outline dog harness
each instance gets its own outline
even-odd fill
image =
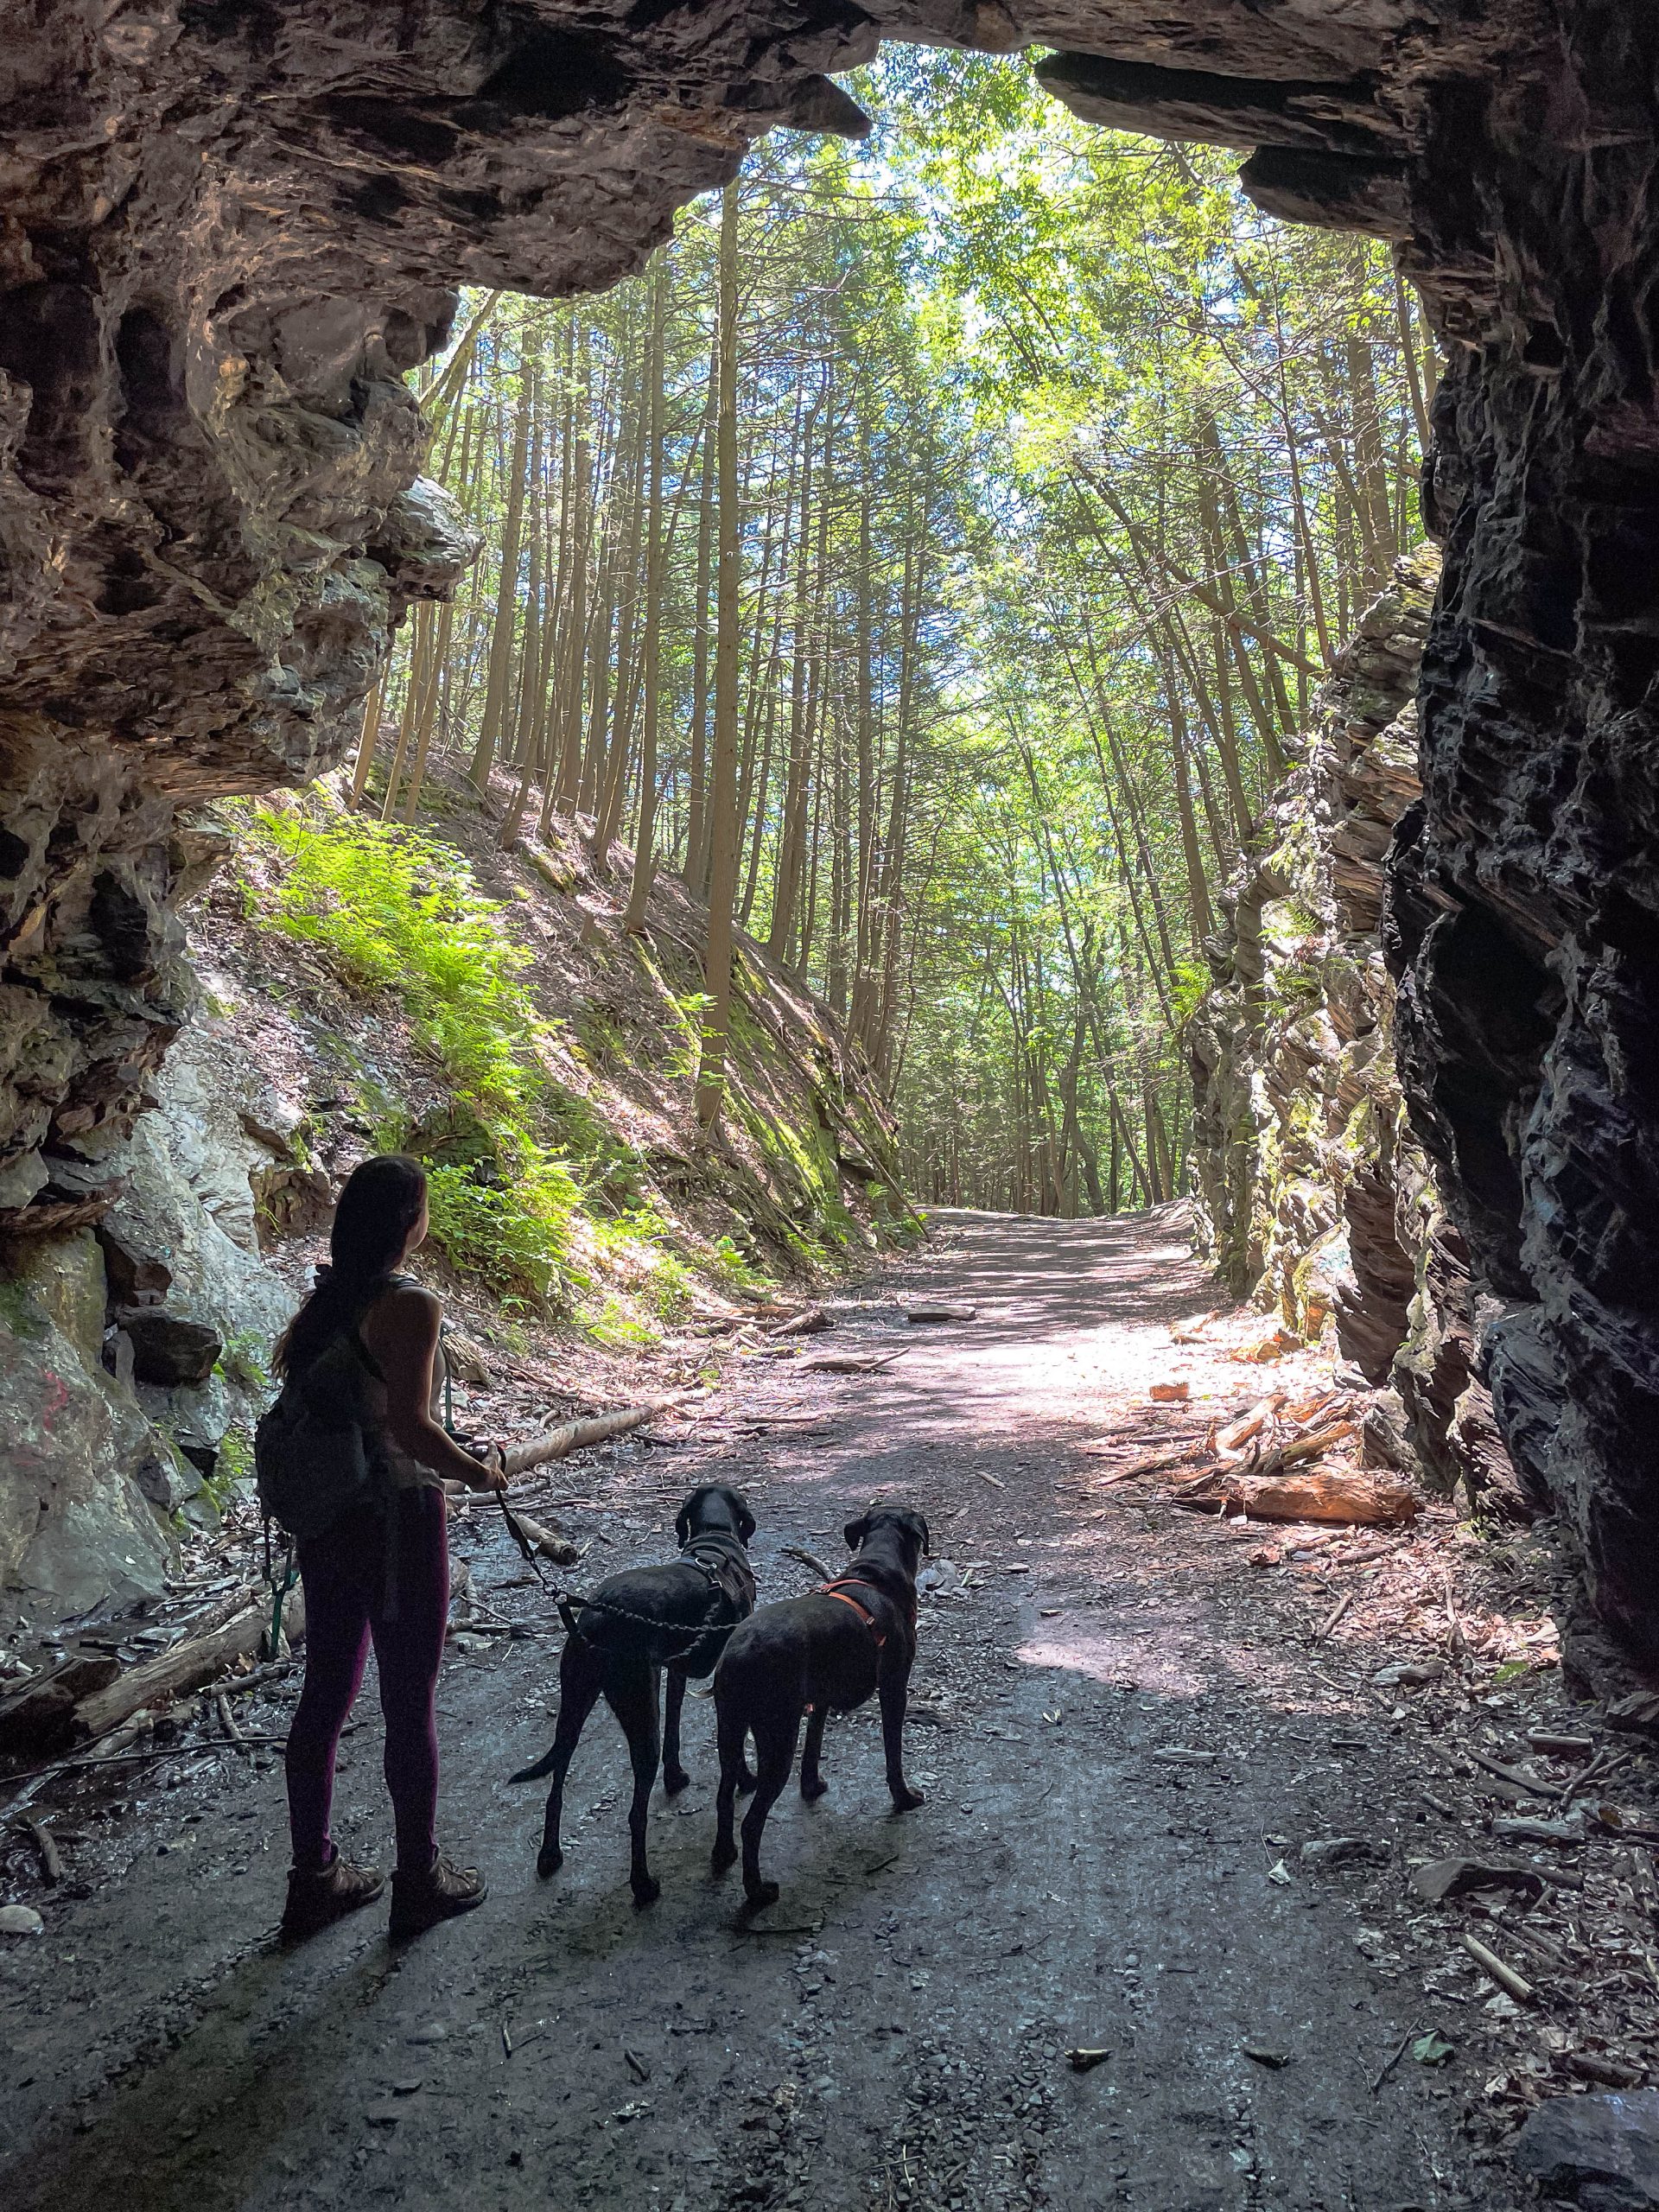
[[[829,1582],[820,1586],[818,1593],[832,1597],[855,1611],[870,1629],[874,1636],[877,1649],[882,1649],[887,1639],[884,1631],[879,1628],[874,1616],[862,1602],[849,1594],[849,1586],[868,1589],[874,1586],[849,1578],[847,1581]]]

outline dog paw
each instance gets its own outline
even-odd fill
[[[564,1855],[560,1848],[542,1848],[538,1853],[537,1862],[537,1871],[539,1878],[548,1879],[562,1867]]]
[[[658,1902],[661,1893],[660,1883],[654,1878],[649,1878],[645,1881],[632,1885],[633,1901],[636,1909],[647,1907]]]
[[[779,1885],[770,1881],[758,1881],[751,1885],[746,1885],[746,1910],[751,1913],[757,1912],[776,1903],[780,1894]]]
[[[918,1808],[925,1802],[924,1793],[906,1788],[903,1792],[893,1792],[893,1805],[895,1813],[902,1813]]]
[[[677,1794],[688,1787],[690,1780],[689,1774],[683,1767],[664,1770],[663,1784],[665,1794],[671,1796]]]
[[[736,1861],[739,1854],[735,1843],[717,1841],[711,1851],[711,1871],[716,1875],[723,1873]]]
[[[800,1794],[804,1802],[815,1802],[827,1793],[829,1784],[820,1775],[810,1778],[803,1777],[800,1785]]]

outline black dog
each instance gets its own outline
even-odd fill
[[[760,1836],[771,1808],[788,1781],[803,1713],[810,1715],[801,1764],[800,1789],[809,1802],[824,1793],[819,1758],[828,1711],[855,1709],[879,1690],[888,1786],[896,1812],[907,1811],[924,1801],[904,1780],[901,1742],[909,1678],[916,1651],[916,1573],[919,1557],[930,1548],[927,1523],[916,1511],[882,1508],[846,1525],[845,1540],[856,1554],[847,1574],[815,1593],[763,1608],[732,1634],[714,1678],[721,1768],[713,1869],[722,1872],[738,1856],[733,1836],[734,1800],[743,1780],[746,1734],[754,1735],[759,1781],[742,1826],[743,1882],[750,1910],[775,1901],[779,1887],[760,1878]]]
[[[552,1773],[537,1872],[547,1878],[563,1864],[560,1824],[564,1780],[585,1723],[601,1693],[623,1728],[631,1752],[634,1787],[629,1821],[632,1844],[631,1883],[636,1905],[654,1903],[661,1888],[648,1870],[645,1840],[648,1801],[662,1753],[665,1790],[673,1795],[689,1783],[680,1757],[681,1716],[687,1680],[712,1673],[733,1628],[752,1613],[756,1587],[745,1548],[757,1525],[741,1494],[725,1486],[708,1485],[692,1491],[680,1510],[675,1527],[682,1554],[675,1563],[623,1572],[602,1581],[589,1600],[571,1600],[560,1671],[561,1698],[554,1742],[543,1759],[510,1777],[518,1783]],[[658,1719],[660,1675],[668,1671],[665,1743]]]

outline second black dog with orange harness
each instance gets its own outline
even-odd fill
[[[908,1681],[916,1651],[916,1572],[929,1543],[926,1521],[910,1510],[880,1508],[846,1525],[845,1540],[855,1555],[847,1573],[809,1595],[760,1608],[731,1634],[716,1669],[714,1684],[721,1768],[713,1869],[720,1873],[739,1856],[734,1835],[734,1798],[745,1782],[746,1738],[754,1737],[758,1783],[741,1828],[743,1878],[747,1906],[752,1910],[776,1900],[779,1887],[760,1877],[760,1840],[770,1810],[789,1779],[803,1715],[809,1716],[799,1777],[802,1796],[810,1802],[825,1791],[818,1764],[828,1712],[853,1710],[879,1692],[888,1786],[895,1811],[905,1812],[924,1802],[904,1778],[901,1749]]]

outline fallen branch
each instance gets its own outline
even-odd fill
[[[563,1423],[550,1430],[505,1450],[505,1467],[510,1478],[639,1428],[680,1402],[677,1397],[671,1397]]]
[[[1315,1643],[1324,1641],[1332,1634],[1345,1616],[1353,1603],[1353,1593],[1350,1592],[1344,1594],[1325,1620],[1314,1632],[1311,1640]]]
[[[1535,1987],[1517,1972],[1468,1932],[1459,1934],[1462,1945],[1480,1968],[1497,1986],[1518,2004],[1530,2005],[1535,1999]]]
[[[55,1840],[42,1822],[33,1815],[26,1815],[22,1816],[22,1825],[28,1832],[40,1858],[43,1880],[47,1885],[55,1887],[61,1881],[63,1872],[61,1857]]]
[[[70,1719],[76,1741],[95,1740],[109,1733],[142,1709],[204,1686],[242,1657],[252,1657],[269,1624],[270,1604],[263,1590],[245,1590],[242,1607],[213,1631],[175,1646],[156,1658],[129,1669],[106,1688],[79,1701]]]
[[[1236,1476],[1225,1480],[1220,1503],[1243,1510],[1252,1519],[1289,1522],[1309,1521],[1351,1525],[1398,1526],[1415,1519],[1420,1499],[1410,1485],[1395,1479],[1345,1469],[1277,1476]]]
[[[1354,1434],[1354,1423],[1344,1421],[1265,1451],[1250,1471],[1253,1476],[1263,1478],[1277,1474],[1287,1467],[1321,1457],[1327,1450]]]
[[[833,1580],[833,1571],[814,1554],[800,1547],[787,1544],[782,1548],[784,1556],[794,1559],[805,1566],[823,1581]]]
[[[1374,2095],[1379,2094],[1384,2083],[1419,2032],[1419,2023],[1414,2021],[1370,2083],[1370,2093]]]
[[[785,1315],[781,1319],[763,1325],[761,1333],[767,1338],[778,1338],[793,1334],[808,1334],[822,1332],[832,1326],[830,1319],[822,1306],[812,1306]]]
[[[838,1374],[860,1374],[874,1372],[888,1366],[903,1356],[909,1347],[902,1346],[884,1356],[865,1355],[849,1353],[820,1355],[801,1362],[798,1371]]]
[[[579,1548],[514,1509],[512,1516],[533,1551],[556,1566],[575,1565],[582,1555]]]
[[[222,1689],[215,1693],[214,1702],[216,1713],[223,1732],[227,1739],[239,1750],[245,1751],[248,1744],[245,1736],[232,1715],[226,1693]]]

